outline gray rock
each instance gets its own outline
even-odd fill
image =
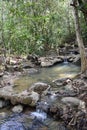
[[[80,109],[85,112],[86,112],[85,106],[85,102],[75,97],[65,97],[61,99],[62,102],[68,105],[69,104],[73,106],[78,106],[79,108]]]
[[[56,57],[58,56],[54,57],[42,57],[39,59],[41,62],[41,66],[43,67],[47,67],[55,65],[54,64],[63,62],[63,59],[60,57]]]
[[[21,113],[23,110],[23,106],[21,105],[17,105],[12,108],[12,112],[17,113]]]
[[[39,99],[39,94],[33,91],[28,92],[27,90],[23,91],[22,93],[14,95],[15,96],[11,97],[11,100],[12,104],[20,103],[26,105],[32,106],[36,106],[36,104]]]
[[[32,106],[33,105],[34,107],[39,99],[39,94],[38,93],[33,91],[29,91],[25,90],[20,93],[16,93],[16,92],[11,90],[12,88],[8,86],[9,87],[5,87],[1,89],[0,90],[1,90],[0,93],[0,98],[2,98],[6,100],[6,103],[1,100],[1,108],[5,106],[6,104],[7,106],[7,102],[8,100],[11,101],[11,102],[13,105],[20,104],[20,103],[26,105]]]

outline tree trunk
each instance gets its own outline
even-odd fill
[[[81,73],[85,72],[87,68],[87,65],[86,65],[86,54],[85,54],[85,48],[84,48],[83,40],[81,35],[81,31],[80,31],[79,16],[78,16],[78,10],[76,6],[73,6],[74,20],[75,21],[76,37],[77,37],[77,42],[78,42],[79,50],[80,51],[80,56],[81,56]],[[73,1],[74,2],[74,0]],[[76,2],[76,1],[75,2]],[[76,3],[77,4],[77,3]]]

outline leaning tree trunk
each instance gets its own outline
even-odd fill
[[[82,37],[81,34],[79,21],[78,10],[76,6],[77,5],[74,6],[73,7],[74,19],[75,23],[75,27],[77,40],[79,48],[81,59],[81,71],[82,73],[86,71],[87,67],[86,62],[87,64],[86,59],[86,57],[85,50]],[[72,1],[74,2],[74,0]],[[75,2],[77,4],[76,1]]]

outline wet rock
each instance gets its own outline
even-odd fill
[[[12,112],[17,113],[21,113],[23,110],[23,106],[21,105],[16,105],[18,106],[14,106],[12,109]]]
[[[29,87],[28,91],[31,91],[32,90],[38,93],[39,94],[41,94],[45,92],[45,94],[47,90],[50,89],[51,86],[46,83],[40,82],[36,82],[38,83],[34,83],[31,87]]]

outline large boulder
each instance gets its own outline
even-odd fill
[[[20,92],[22,93],[16,93],[15,91],[9,90],[12,88],[9,89],[9,86],[7,90],[5,86],[4,88],[1,89],[0,94],[0,98],[2,98],[6,100],[7,102],[8,100],[14,105],[15,105],[19,103],[30,106],[36,106],[36,104],[39,99],[39,94],[33,91],[29,92],[27,90]],[[3,105],[2,103],[1,105]]]
[[[65,97],[61,99],[62,102],[68,105],[68,104],[72,106],[78,106],[79,108],[80,109],[85,112],[86,112],[85,106],[85,102],[75,97]]]
[[[39,58],[39,59],[41,63],[41,66],[43,67],[47,67],[55,65],[54,64],[63,62],[63,59],[60,57],[43,57]]]
[[[39,99],[39,94],[33,91],[29,92],[26,90],[21,93],[17,94],[13,96],[11,96],[11,100],[12,104],[16,104],[19,103],[30,106],[36,106],[37,103]]]

